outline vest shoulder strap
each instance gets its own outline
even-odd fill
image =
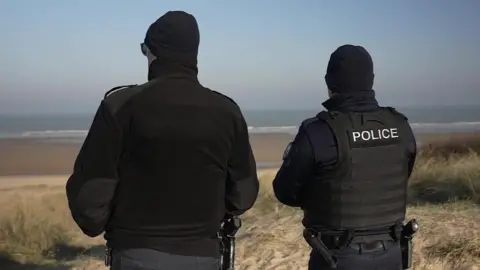
[[[336,118],[340,115],[340,112],[336,111],[326,111],[324,110],[317,114],[317,118],[322,120],[326,122],[330,121]]]
[[[302,120],[301,126],[305,127],[305,128],[311,124],[317,122],[315,121],[319,121],[320,120],[316,117],[310,117],[312,118],[308,118],[303,121]]]
[[[327,123],[332,131],[336,142],[337,148],[337,165],[335,166],[340,166],[344,161],[345,157],[349,156],[350,146],[349,139],[347,131],[345,132],[346,127],[348,128],[351,124],[350,118],[348,114],[341,113],[337,111],[322,111],[317,114],[317,118]]]
[[[395,115],[399,116],[405,120],[408,120],[407,116],[406,116],[398,111],[393,107],[381,107],[388,110]]]

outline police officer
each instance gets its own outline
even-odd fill
[[[217,270],[219,266],[219,241],[217,236],[223,217],[240,215],[252,207],[257,197],[259,185],[256,173],[256,165],[249,142],[248,129],[240,109],[233,100],[201,85],[197,77],[197,56],[200,36],[196,19],[190,14],[180,11],[170,11],[163,15],[149,27],[141,49],[149,64],[148,80],[146,84],[117,87],[107,92],[98,109],[88,134],[75,162],[74,170],[66,186],[68,201],[72,216],[83,232],[90,237],[95,237],[103,233],[107,243],[106,264],[115,270],[124,269]]]
[[[392,108],[378,106],[373,88],[374,79],[373,62],[368,52],[362,46],[344,45],[331,54],[325,78],[329,91],[329,99],[322,105],[327,109],[314,117],[303,121],[295,138],[288,146],[283,157],[284,161],[273,182],[275,196],[283,204],[294,207],[301,207],[304,213],[305,238],[312,248],[309,264],[309,270],[326,269],[374,269],[391,270],[402,269],[401,252],[398,239],[405,216],[407,200],[407,183],[414,165],[416,154],[416,142],[406,117]]]

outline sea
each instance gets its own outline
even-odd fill
[[[93,118],[93,112],[82,114],[58,114],[14,115],[0,115],[0,139],[11,138],[22,138],[53,139],[68,142],[81,142],[85,138]],[[396,107],[407,116],[413,129],[417,133],[443,133],[480,131],[480,105],[471,105],[467,106]],[[297,133],[299,124],[305,119],[315,116],[320,110],[310,109],[306,110],[242,110],[251,134],[272,133],[287,133],[293,136]]]

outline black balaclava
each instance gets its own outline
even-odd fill
[[[158,57],[152,63],[149,68],[149,72],[148,79],[150,80],[167,72],[177,72],[186,71],[193,72],[196,76],[198,72],[197,63],[197,58],[200,39],[199,27],[194,16],[183,11],[169,11],[162,16],[157,20],[151,24],[147,31],[144,42],[154,56]]]
[[[328,87],[332,92],[343,95],[347,95],[362,91],[372,91],[374,79],[374,67],[372,59],[369,53],[362,46],[348,45],[343,45],[331,54],[326,73],[325,80]]]

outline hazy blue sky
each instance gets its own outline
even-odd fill
[[[375,63],[376,82],[374,87],[380,100],[392,105],[419,104],[480,103],[480,82],[475,77],[480,74],[480,0],[449,1],[445,0],[394,0],[332,1],[310,0],[246,0],[242,1],[208,0],[139,0],[135,1],[103,0],[68,1],[64,0],[1,0],[0,5],[0,112],[28,111],[51,112],[59,111],[74,112],[94,110],[105,91],[117,85],[143,83],[146,79],[146,59],[140,54],[139,46],[150,23],[169,10],[184,10],[196,16],[201,32],[199,64],[201,82],[207,86],[227,94],[235,99],[245,108],[319,108],[326,97],[326,88],[323,78],[330,53],[339,46],[347,43],[363,45],[371,52]]]

